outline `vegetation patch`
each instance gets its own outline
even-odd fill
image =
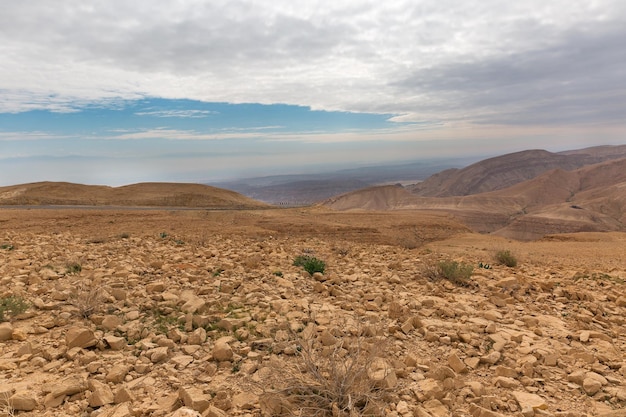
[[[279,416],[318,416],[322,417],[341,416],[383,416],[383,399],[392,386],[383,384],[377,379],[376,372],[385,372],[386,363],[378,354],[380,350],[380,340],[369,342],[366,337],[361,335],[355,336],[345,334],[337,336],[337,343],[331,346],[324,346],[315,338],[299,338],[295,341],[296,361],[285,364],[275,382],[277,386],[271,389],[265,389],[261,399],[261,408],[268,414]],[[389,367],[387,372],[395,372]]]
[[[11,296],[0,298],[0,322],[4,321],[23,313],[28,309],[30,305],[21,297],[12,295],[14,296]]]
[[[293,265],[298,266],[303,267],[305,271],[312,275],[317,272],[324,273],[326,266],[324,261],[312,256],[308,255],[300,255],[295,258]]]
[[[436,266],[430,268],[426,271],[426,275],[432,280],[438,280],[445,279],[457,285],[467,285],[470,283],[470,279],[473,272],[473,266],[465,263],[449,260],[439,261]]]
[[[516,267],[518,263],[518,262],[515,256],[508,250],[501,250],[496,253],[495,258],[498,263],[504,265],[508,267]]]

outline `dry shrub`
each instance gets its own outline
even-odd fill
[[[387,363],[380,356],[384,342],[379,339],[368,339],[362,331],[355,335],[343,334],[336,336],[336,343],[326,347],[318,338],[301,336],[296,339],[296,358],[277,369],[280,373],[276,389],[266,390],[260,399],[264,415],[280,416],[353,417],[366,415],[371,416],[383,415],[383,397],[389,388],[382,385],[379,380],[373,378],[372,373],[380,370],[380,363]],[[395,372],[389,367],[390,372]]]
[[[92,315],[101,312],[103,309],[104,298],[105,292],[102,286],[87,279],[83,280],[80,280],[74,283],[73,290],[70,295],[70,302],[78,311],[79,315],[84,318],[88,318]]]

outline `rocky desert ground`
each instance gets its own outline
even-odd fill
[[[448,215],[407,210],[388,212],[334,212],[320,208],[249,210],[174,210],[5,208],[0,210],[0,297],[4,320],[0,325],[0,416],[79,416],[102,417],[159,416],[264,416],[285,415],[423,417],[576,416],[626,416],[626,233],[580,233],[548,236],[538,241],[522,242],[473,233]],[[461,285],[431,273],[443,261],[473,266],[471,278]],[[309,274],[293,262],[300,255],[325,261],[324,273]],[[506,249],[519,261],[514,268],[497,263],[493,256]]]

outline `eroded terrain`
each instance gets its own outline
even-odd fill
[[[294,369],[309,352],[322,378],[334,378],[325,367],[331,363],[335,368],[356,359],[364,385],[355,388],[346,404],[329,402],[328,415],[381,414],[387,416],[621,416],[626,414],[626,265],[623,259],[626,235],[620,233],[559,235],[536,242],[518,242],[471,233],[447,216],[415,212],[381,213],[333,213],[318,209],[264,210],[259,211],[21,210],[0,210],[0,298],[18,297],[30,304],[28,310],[0,324],[0,414],[26,416],[248,416],[275,415],[297,409],[296,392],[284,383],[313,381],[311,374]],[[429,272],[443,259],[475,266],[468,286],[430,278]],[[302,254],[326,261],[325,273],[310,275],[293,261]],[[495,252],[507,248],[520,261],[514,269],[493,262]],[[365,406],[363,391],[373,400]]]

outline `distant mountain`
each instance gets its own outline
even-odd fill
[[[408,188],[411,193],[421,196],[441,197],[448,196],[464,196],[503,189],[526,180],[532,179],[549,170],[558,168],[569,171],[588,165],[612,159],[626,157],[626,145],[619,146],[603,146],[563,152],[553,153],[543,150],[530,150],[513,153],[483,160],[461,169],[451,169],[440,172],[417,184]]]
[[[426,160],[419,162],[391,165],[364,167],[314,174],[283,175],[249,178],[219,182],[211,182],[210,185],[235,191],[254,199],[277,205],[308,205],[322,201],[333,196],[376,185],[392,183],[416,183],[441,170],[453,167],[461,167],[476,161],[476,158],[456,158],[450,159]]]
[[[73,205],[96,206],[135,206],[158,207],[195,207],[218,208],[254,208],[267,207],[264,203],[259,202],[232,191],[199,184],[167,183],[142,183],[118,187],[87,185],[59,182],[41,182],[28,184],[0,187],[0,205]]]
[[[476,231],[495,234],[516,239],[537,239],[547,234],[583,231],[626,231],[626,157],[619,157],[626,147],[601,147],[586,152],[576,151],[556,155],[543,151],[520,152],[480,162],[463,170],[466,174],[475,173],[477,177],[460,179],[447,183],[441,180],[439,184],[455,184],[457,192],[465,185],[467,190],[487,188],[497,188],[493,191],[453,196],[441,189],[439,198],[417,195],[414,187],[390,186],[368,188],[328,199],[323,205],[336,210],[396,210],[405,209],[440,210],[447,211]],[[556,160],[561,160],[566,167],[579,163],[580,159],[562,159],[562,157],[582,158],[586,160],[604,159],[604,162],[594,163],[570,170],[560,167],[546,170],[532,178],[501,189],[502,183],[513,180],[503,169],[505,160],[518,177],[539,170],[541,158],[545,162],[543,166],[550,166]],[[496,176],[501,179],[496,183],[485,176]],[[529,161],[530,166],[525,172],[523,161]],[[610,149],[617,153],[605,152]]]

